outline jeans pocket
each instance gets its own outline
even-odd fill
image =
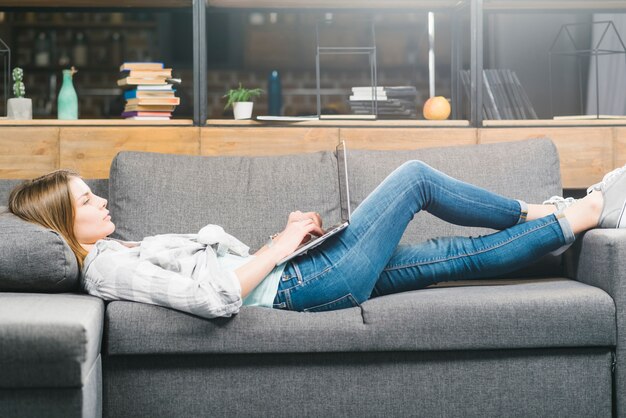
[[[354,307],[359,305],[359,304],[350,292],[348,294],[342,297],[332,301],[319,305],[308,308],[303,309],[303,312],[321,312],[335,310],[345,309]]]

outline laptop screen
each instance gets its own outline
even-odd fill
[[[348,182],[347,161],[345,142],[342,140],[336,149],[337,155],[339,189],[340,201],[341,221],[344,222],[350,219],[351,214]]]

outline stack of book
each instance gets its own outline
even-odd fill
[[[138,120],[170,120],[175,107],[180,103],[180,98],[175,97],[175,90],[171,82],[172,68],[164,68],[163,63],[143,62],[141,63],[123,63],[120,68],[123,78],[117,81],[117,85],[125,89],[124,96],[126,103],[122,118]]]
[[[483,69],[483,119],[501,120],[502,119],[538,119],[537,115],[518,77],[514,71],[507,69]],[[467,97],[470,97],[470,87],[471,83],[469,70],[461,70],[460,75],[461,81]]]
[[[373,114],[373,100],[376,99],[377,109],[377,116],[380,118],[417,118],[417,91],[415,87],[411,86],[401,86],[377,87],[375,91],[375,98],[372,86],[368,87],[352,87],[352,94],[349,98],[349,103],[352,113],[359,115]]]

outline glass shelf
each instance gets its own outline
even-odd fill
[[[192,5],[192,0],[99,0],[60,0],[53,2],[46,0],[4,0],[2,3],[2,8],[52,8],[56,9],[61,8],[131,8],[190,8]]]

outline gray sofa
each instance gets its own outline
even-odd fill
[[[235,317],[207,320],[162,307],[124,301],[106,302],[77,292],[75,264],[57,234],[23,223],[8,214],[0,215],[0,365],[0,417],[57,416],[155,417],[242,416],[293,416],[554,417],[626,417],[626,279],[626,230],[593,230],[583,235],[563,257],[546,256],[528,268],[498,279],[437,284],[426,289],[372,299],[355,308],[322,313],[299,313],[244,306]],[[273,157],[200,157],[124,152],[113,160],[109,180],[87,181],[95,192],[108,198],[117,238],[134,240],[157,233],[194,232],[207,223],[216,223],[257,250],[271,233],[282,230],[290,210],[316,210],[329,224],[338,218],[336,159],[332,152]],[[421,159],[449,174],[512,197],[536,203],[561,192],[558,154],[550,140],[530,140],[503,144],[405,151],[351,151],[348,143],[350,189],[353,208],[392,170],[408,159]],[[489,230],[448,225],[423,212],[417,215],[403,236],[402,243],[418,242],[433,236],[486,234]],[[15,181],[0,180],[0,202],[4,201]]]

